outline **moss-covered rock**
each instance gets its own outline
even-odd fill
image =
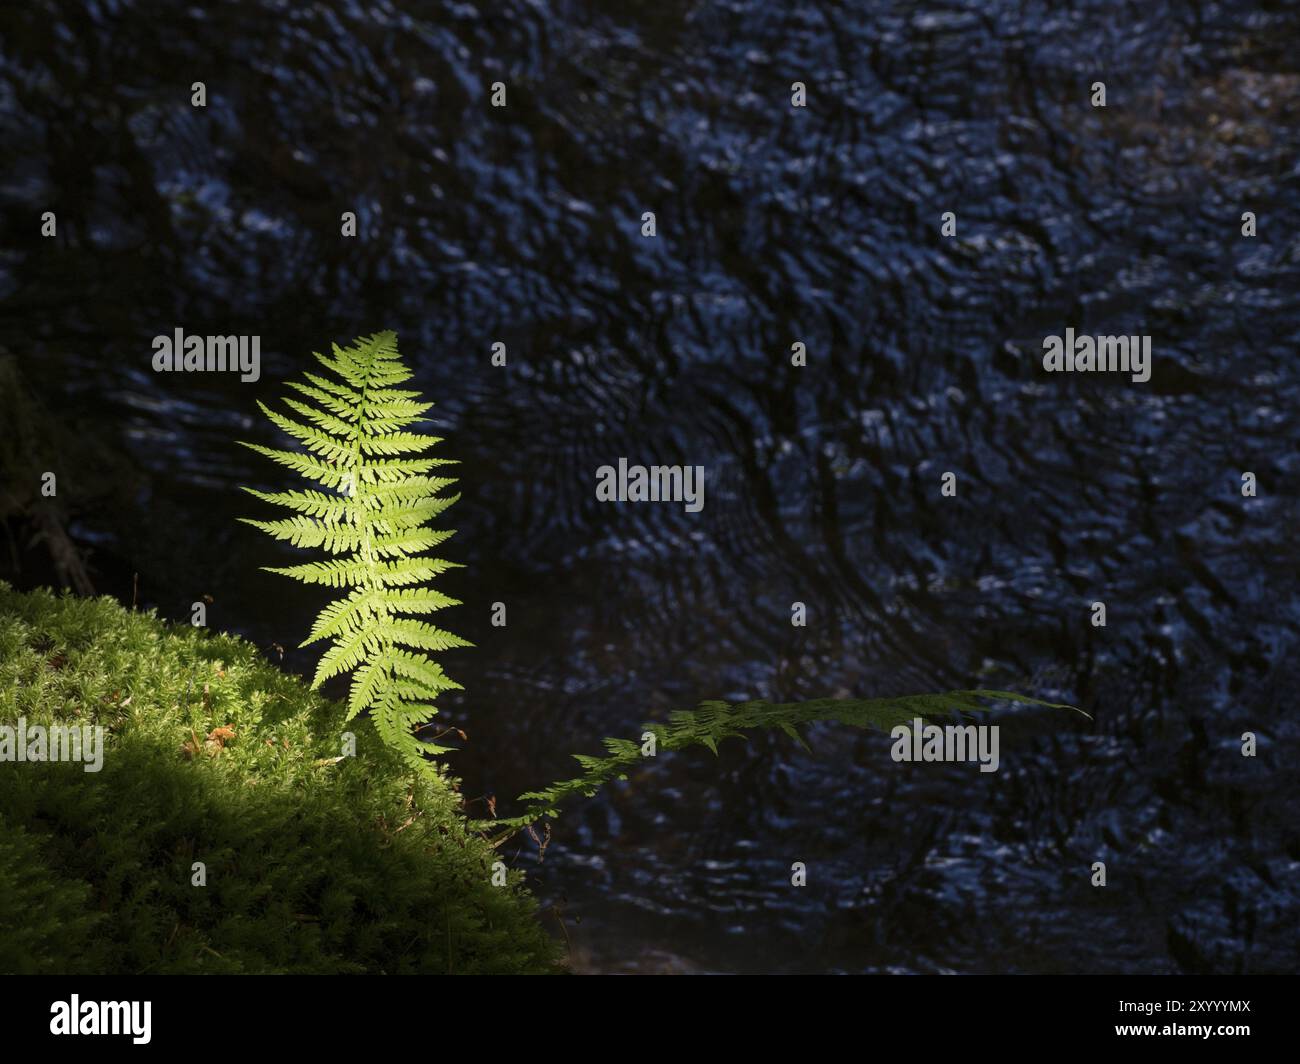
[[[466,829],[453,779],[414,780],[362,719],[345,726],[342,706],[313,694],[300,679],[280,673],[246,641],[128,611],[112,600],[18,592],[0,582],[0,725],[100,725],[105,731],[102,769],[91,773],[78,763],[0,761],[0,972],[540,972],[556,970],[557,950],[535,917],[534,904],[512,873],[506,886],[493,886],[494,850]],[[342,756],[345,729],[355,733],[356,756]],[[194,885],[196,861],[206,868],[206,885]]]

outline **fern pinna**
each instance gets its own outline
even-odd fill
[[[454,564],[425,554],[454,533],[428,525],[460,496],[439,495],[456,481],[430,474],[452,461],[422,456],[441,439],[409,430],[433,404],[419,401],[419,393],[395,387],[413,376],[401,361],[394,331],[383,331],[316,358],[329,375],[305,372],[305,382],[288,382],[304,399],[284,398],[285,406],[304,420],[293,419],[258,402],[266,417],[303,445],[304,451],[281,450],[250,443],[243,443],[327,489],[278,492],[247,491],[262,500],[288,508],[294,515],[278,520],[240,519],[296,546],[323,548],[332,558],[286,567],[265,567],[297,580],[349,590],[322,610],[302,646],[327,639],[332,643],[318,664],[312,686],[354,669],[346,711],[348,721],[367,709],[382,739],[413,767],[427,766],[424,756],[447,749],[418,739],[413,731],[437,713],[434,701],[442,691],[460,688],[425,652],[470,645],[464,640],[418,618],[459,602],[427,586],[431,580]]]

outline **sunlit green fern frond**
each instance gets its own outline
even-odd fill
[[[990,712],[985,700],[1026,703],[1087,714],[1075,707],[999,690],[960,690],[941,693],[870,699],[823,699],[781,704],[758,700],[733,705],[722,701],[704,701],[693,711],[682,710],[671,713],[667,724],[643,724],[641,736],[653,735],[653,755],[649,755],[650,741],[608,738],[603,741],[609,756],[573,755],[583,770],[580,775],[519,796],[526,805],[523,813],[515,817],[474,821],[474,829],[495,834],[497,841],[543,818],[556,816],[562,803],[575,796],[591,797],[607,782],[627,778],[628,771],[647,762],[648,757],[699,745],[717,754],[718,743],[727,738],[744,737],[744,731],[756,729],[780,729],[804,745],[798,730],[801,725],[822,721],[887,731],[918,718],[929,724],[940,718]]]
[[[279,540],[326,552],[328,559],[267,569],[300,581],[347,590],[323,608],[303,645],[329,639],[314,676],[313,688],[335,675],[352,673],[347,719],[368,710],[379,734],[413,767],[426,766],[425,756],[446,749],[419,741],[414,732],[436,712],[434,701],[442,691],[459,688],[426,653],[470,645],[466,641],[423,620],[423,616],[459,602],[427,587],[429,581],[453,565],[427,553],[454,533],[429,524],[459,497],[440,495],[455,479],[429,475],[448,460],[423,457],[441,438],[410,430],[433,405],[418,401],[419,393],[394,387],[412,376],[400,359],[395,333],[386,330],[315,358],[327,372],[305,373],[306,382],[289,382],[299,398],[285,398],[286,414],[259,402],[266,417],[300,445],[298,450],[282,450],[251,443],[243,444],[323,487],[285,492],[245,491],[292,514],[275,520],[240,519]]]

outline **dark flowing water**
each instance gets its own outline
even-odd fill
[[[1300,683],[1300,428],[1300,9],[1293,4],[1165,2],[558,3],[248,2],[218,5],[24,0],[1,12],[0,340],[65,424],[122,448],[131,468],[100,484],[88,466],[59,474],[109,496],[77,521],[99,587],[127,597],[138,570],[142,601],[177,619],[211,593],[209,624],[293,648],[322,597],[255,568],[282,556],[233,516],[257,511],[236,486],[283,484],[270,464],[229,441],[275,438],[256,409],[332,341],[393,327],[464,476],[446,555],[467,565],[443,581],[464,603],[444,623],[478,645],[445,658],[467,692],[443,711],[471,740],[452,762],[469,795],[512,796],[571,771],[570,755],[704,698],[888,695],[965,686],[1008,687],[1086,707],[1096,720],[1034,714],[1004,732],[1001,771],[891,762],[887,736],[815,727],[811,757],[781,736],[666,758],[560,819],[540,865],[528,839],[517,854],[580,970],[1166,972],[1294,971],[1300,950],[1300,834],[1295,825],[1300,729],[1290,704]],[[262,381],[151,372],[152,337],[180,327],[191,333],[261,335]],[[705,465],[705,510],[596,502],[595,470],[618,461]],[[1065,330],[1153,337],[1152,379],[1042,372],[1042,339]],[[340,237],[341,212],[357,213],[359,236]],[[508,85],[508,107],[488,106],[493,81]],[[807,83],[808,107],[790,107],[791,82]],[[1259,757],[1240,756],[1243,731],[1259,735]],[[38,235],[45,210],[57,212],[58,237]],[[1107,627],[1089,624],[1091,602],[1107,603]],[[208,107],[190,106],[192,82],[206,82]],[[1092,862],[1107,863],[1108,886],[1089,885]],[[958,474],[957,497],[940,497],[943,472]],[[957,237],[939,235],[943,211],[957,214]],[[808,627],[791,626],[791,603],[807,604]],[[808,865],[808,886],[789,885],[794,861]],[[642,212],[656,212],[658,236],[640,235]],[[1257,214],[1258,237],[1241,236],[1242,212]],[[495,341],[508,345],[507,369],[489,363]],[[509,608],[505,629],[488,624],[496,601]],[[1258,497],[1241,497],[1244,471],[1257,475]],[[1107,107],[1089,105],[1096,80],[1107,84]],[[793,342],[807,344],[808,366],[791,366]]]

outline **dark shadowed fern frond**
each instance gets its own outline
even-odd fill
[[[1077,712],[1089,716],[1075,707],[1000,690],[958,690],[939,694],[928,694],[872,699],[821,699],[792,703],[772,703],[760,700],[734,704],[718,701],[703,701],[696,710],[671,712],[667,724],[645,724],[641,732],[654,735],[654,755],[700,745],[717,754],[718,743],[727,738],[744,737],[744,731],[754,729],[780,729],[807,748],[798,730],[799,726],[824,721],[886,731],[919,718],[928,724],[944,718],[990,712],[983,700],[1025,703]],[[603,740],[609,756],[574,755],[583,770],[580,776],[557,782],[543,790],[520,794],[519,801],[527,803],[522,814],[509,818],[473,821],[471,827],[492,835],[497,842],[543,818],[557,816],[562,803],[576,796],[592,797],[603,784],[627,778],[627,771],[648,761],[649,742],[612,738]]]

